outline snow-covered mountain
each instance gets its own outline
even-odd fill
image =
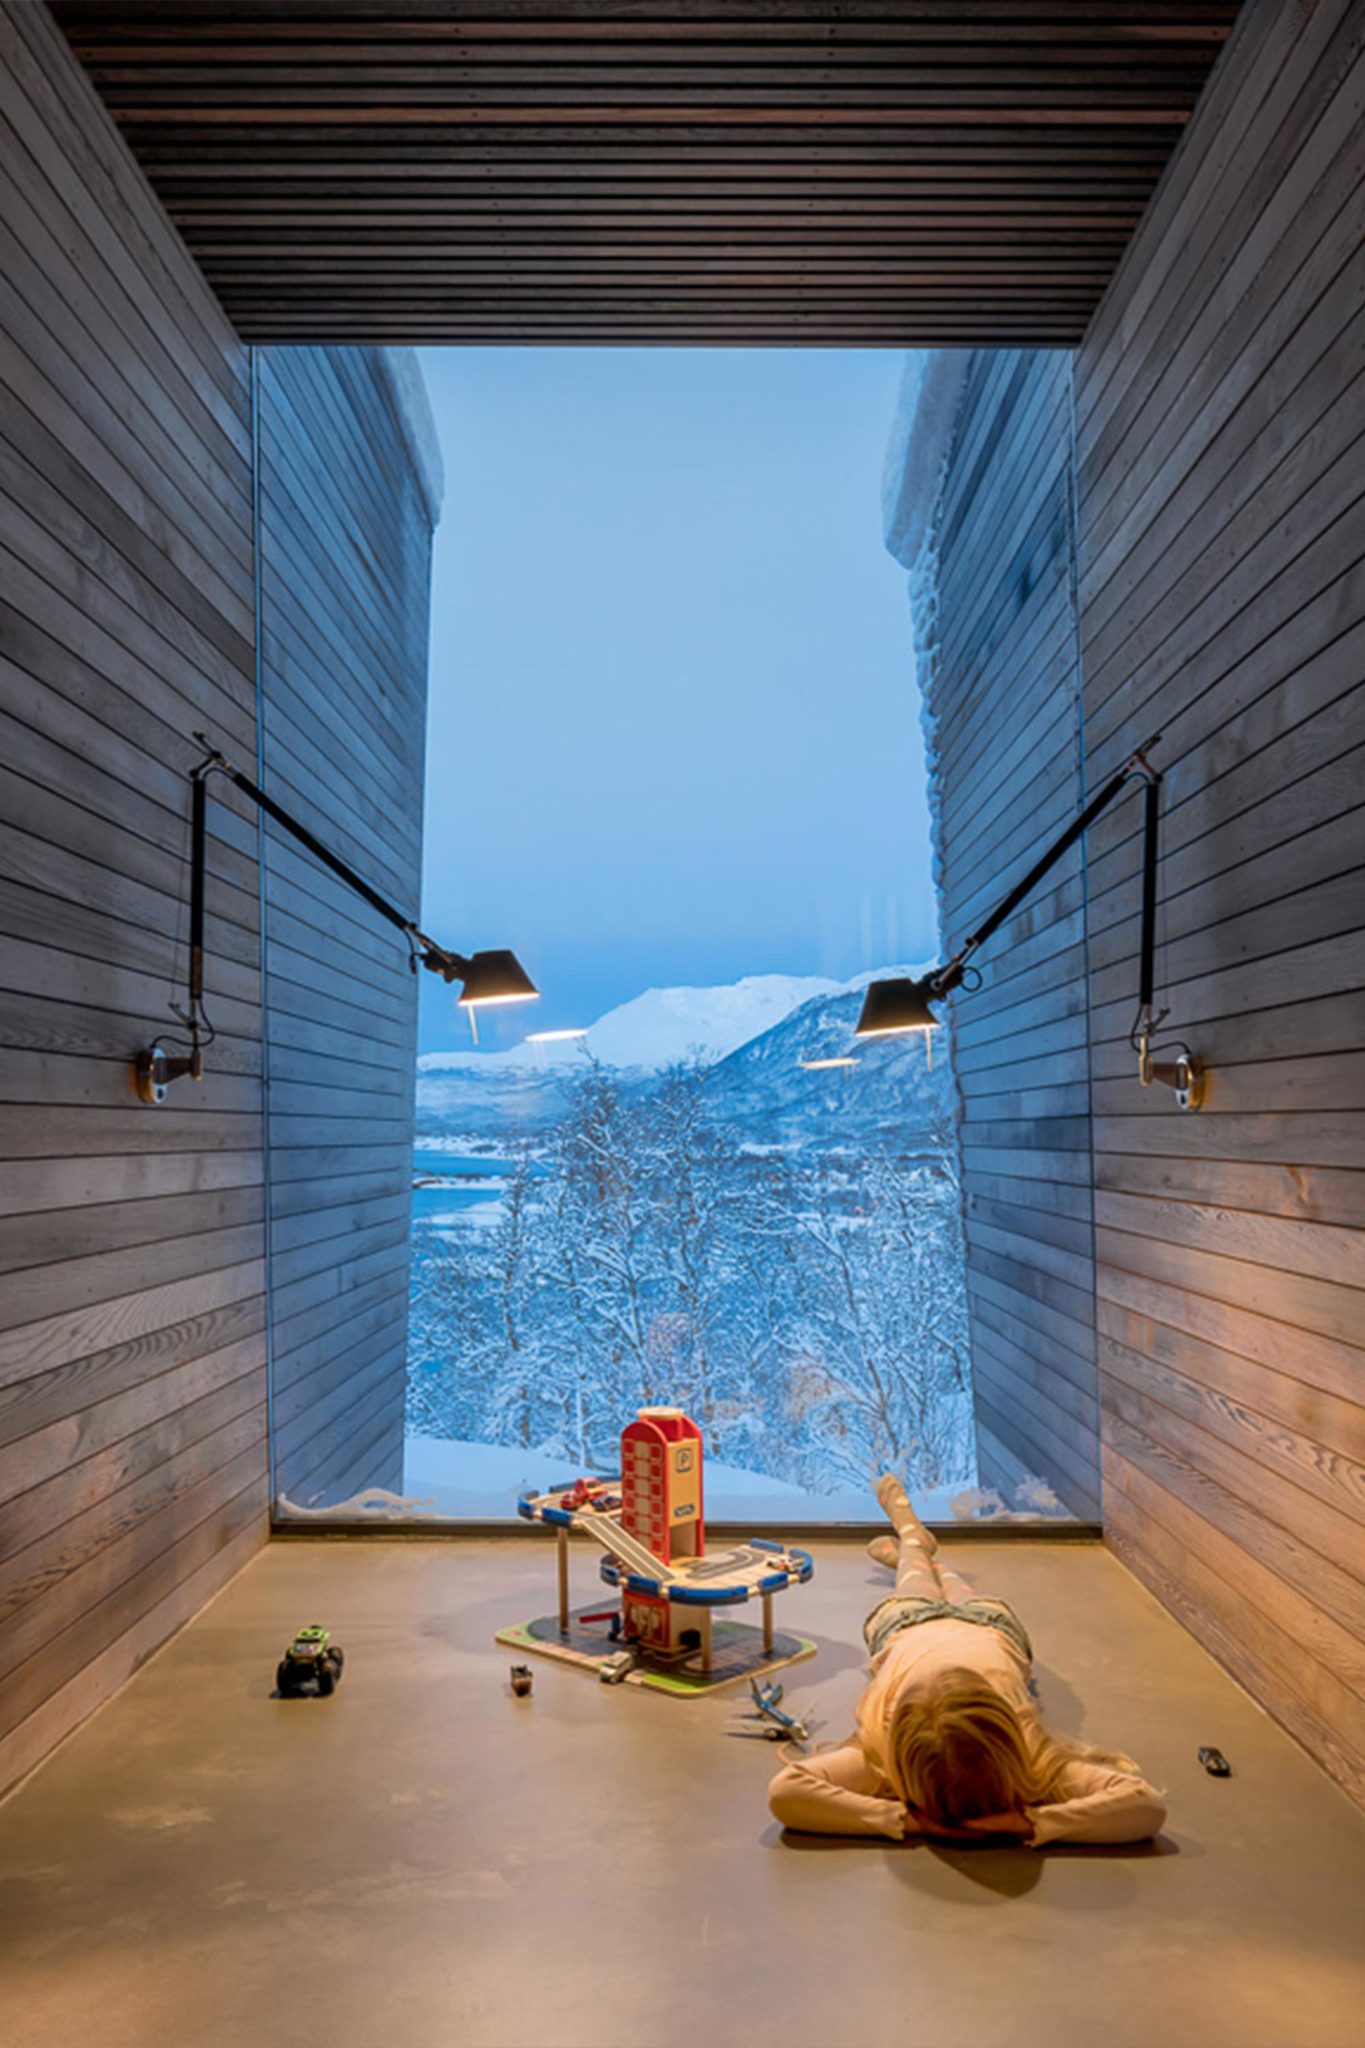
[[[790,1149],[812,1145],[865,1149],[870,1144],[913,1147],[949,1110],[950,1072],[943,1032],[936,1033],[932,1051],[920,1033],[857,1042],[853,1035],[863,996],[862,983],[807,1002],[773,1028],[743,1045],[711,1071],[706,1098],[710,1117],[754,1143],[779,1144]],[[810,1062],[854,1058],[854,1067],[821,1068]]]
[[[419,1074],[537,1072],[578,1065],[587,1057],[614,1068],[657,1070],[694,1055],[709,1063],[720,1059],[771,1027],[813,997],[837,992],[841,985],[823,978],[771,974],[747,977],[725,986],[651,989],[606,1013],[579,1038],[536,1044],[528,1040],[503,1052],[483,1054],[473,1050],[422,1055],[417,1062]]]
[[[581,1038],[523,1044],[497,1053],[462,1052],[429,1054],[418,1058],[417,1099],[418,1132],[451,1131],[479,1137],[528,1132],[552,1122],[563,1110],[566,1083],[591,1060],[616,1070],[628,1084],[645,1082],[671,1064],[696,1057],[711,1065],[765,1032],[813,998],[838,992],[840,985],[822,978],[772,974],[746,977],[733,984],[705,988],[683,987],[650,990],[604,1014]]]
[[[566,1086],[590,1059],[613,1069],[626,1087],[647,1087],[664,1068],[697,1057],[712,1070],[708,1095],[717,1116],[756,1143],[803,1144],[813,1137],[857,1144],[877,1133],[891,1135],[926,1128],[945,1103],[946,1055],[939,1053],[932,1073],[921,1035],[856,1045],[852,1033],[869,974],[844,985],[818,977],[764,975],[721,987],[653,989],[605,1014],[580,1039],[523,1045],[498,1053],[427,1054],[418,1061],[417,1110],[419,1133],[498,1138],[543,1128],[563,1112]],[[801,1062],[857,1054],[857,1067],[812,1070]],[[881,974],[923,971],[892,967]]]
[[[696,1057],[709,1064],[718,1061],[777,1024],[810,999],[837,992],[838,984],[821,978],[773,974],[747,977],[732,985],[704,988],[682,987],[650,991],[614,1009],[590,1028],[583,1042],[589,1055],[610,1066],[659,1070],[682,1059]]]

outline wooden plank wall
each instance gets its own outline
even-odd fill
[[[208,1079],[154,1111],[135,1100],[129,1062],[161,1023],[185,962],[187,806],[184,772],[198,751],[189,735],[206,722],[248,757],[256,747],[248,359],[43,7],[0,7],[0,144],[8,183],[0,243],[0,457],[0,933],[0,1786],[26,1771],[229,1577],[266,1537],[265,1342],[256,825],[238,802],[214,807],[207,992],[220,1034]]]
[[[217,780],[210,806],[206,992],[218,1034],[200,1087],[185,1082],[155,1111],[135,1100],[130,1064],[184,988],[190,767],[201,727],[248,768],[258,750],[251,363],[43,7],[0,3],[0,148],[7,184],[0,234],[0,1635],[0,1790],[30,1768],[229,1578],[267,1537],[267,1292],[259,820]],[[358,1476],[397,1479],[414,988],[399,940],[283,849],[271,848],[268,922],[274,1333],[281,1357],[285,1465],[305,1491]],[[400,901],[416,903],[429,527],[381,363],[365,352],[273,352],[262,366],[265,778]]]
[[[402,935],[272,826],[267,857],[267,1003],[275,1492],[297,1505],[343,1500],[367,1485],[401,1489],[417,984]],[[369,349],[265,349],[259,352],[263,568],[264,737],[269,791],[401,909],[414,915],[419,903],[431,523],[379,358]]]
[[[1083,881],[1078,849],[983,950],[984,987],[954,1002],[953,1055],[958,1086],[975,1400],[980,1478],[1012,1498],[1026,1476],[1042,1477],[1075,1515],[1094,1518],[1099,1500]],[[937,516],[938,632],[922,681],[932,738],[941,919],[946,952],[954,950],[1078,810],[1082,796],[1069,426],[1070,360],[1064,353],[980,351],[971,358]]]
[[[1134,1088],[1127,1044],[1134,965],[1134,819],[1112,814],[1092,833],[1090,878],[1097,1247],[1106,1527],[1117,1552],[1344,1785],[1365,1799],[1365,1089],[1361,989],[1365,981],[1365,354],[1362,166],[1365,9],[1347,0],[1248,0],[1237,33],[1077,359],[1076,395],[1086,736],[1093,779],[1153,727],[1165,728],[1164,972],[1173,1019],[1213,1068],[1206,1109],[1182,1116],[1165,1093]]]

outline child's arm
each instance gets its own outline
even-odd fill
[[[799,1831],[865,1836],[877,1835],[899,1840],[906,1834],[908,1817],[903,1802],[880,1794],[878,1778],[860,1745],[855,1741],[813,1757],[793,1760],[773,1780],[768,1791],[771,1812],[784,1827]]]
[[[1141,1840],[1155,1835],[1166,1821],[1166,1806],[1156,1789],[1135,1775],[1106,1766],[1076,1761],[1067,1765],[1062,1781],[1067,1798],[1027,1810],[1034,1828],[1030,1839],[1035,1847],[1054,1841],[1117,1843]]]

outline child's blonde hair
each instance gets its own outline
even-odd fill
[[[1082,1759],[1137,1773],[1131,1758],[1054,1735],[1033,1715],[1022,1715],[991,1684],[969,1668],[951,1668],[920,1684],[895,1686],[888,1672],[866,1690],[858,1709],[859,1734],[866,1754],[897,1796],[930,1824],[951,1828],[994,1815],[1017,1815],[1062,1796],[1061,1780],[1067,1762]]]

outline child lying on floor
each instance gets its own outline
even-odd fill
[[[873,1676],[857,1707],[857,1732],[844,1745],[786,1765],[769,1787],[770,1810],[785,1827],[802,1831],[901,1838],[924,1834],[961,1841],[1008,1834],[1036,1847],[1058,1840],[1116,1844],[1155,1835],[1165,1821],[1165,1803],[1128,1757],[1057,1736],[1043,1726],[1029,1692],[1032,1646],[1020,1620],[1002,1599],[976,1595],[966,1580],[936,1563],[937,1542],[915,1515],[900,1484],[888,1474],[876,1492],[897,1533],[868,1546],[875,1559],[896,1568],[896,1592],[873,1609],[864,1626]]]

